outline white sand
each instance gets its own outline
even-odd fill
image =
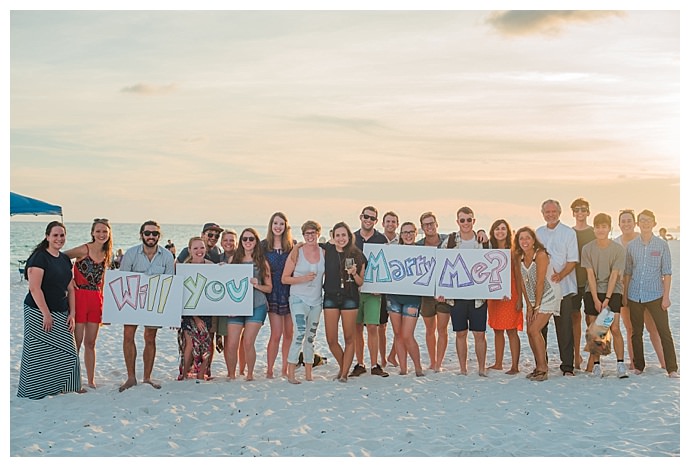
[[[323,326],[319,330],[318,351],[330,358],[327,365],[315,368],[315,382],[291,385],[285,379],[265,380],[265,348],[269,334],[268,322],[259,334],[256,382],[213,380],[208,382],[176,381],[178,356],[175,331],[161,328],[158,335],[158,352],[153,376],[163,384],[161,391],[143,384],[119,394],[118,387],[125,379],[121,326],[102,326],[97,345],[96,377],[99,388],[82,395],[68,394],[33,401],[16,397],[23,333],[23,303],[27,284],[19,282],[15,271],[10,277],[9,456],[21,456],[471,456],[680,456],[680,380],[667,378],[646,340],[647,369],[643,375],[620,380],[615,377],[615,356],[604,357],[605,378],[598,379],[579,371],[576,377],[561,377],[553,323],[549,334],[550,380],[540,383],[528,381],[524,375],[534,367],[524,331],[522,334],[521,375],[511,376],[492,370],[487,379],[476,375],[476,361],[471,354],[470,376],[459,376],[453,336],[448,349],[444,373],[427,372],[427,377],[399,376],[393,367],[389,379],[367,374],[343,384],[331,380],[338,370],[326,347]],[[143,341],[141,328],[137,333],[137,376],[141,380]],[[416,329],[424,363],[428,363],[421,318]],[[214,375],[225,376],[223,358],[213,360]],[[676,317],[671,324],[679,351],[679,323]],[[493,363],[493,332],[489,330],[489,364]]]

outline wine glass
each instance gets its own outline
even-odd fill
[[[316,286],[316,275],[318,271],[318,265],[316,264],[309,263],[309,272],[315,274],[315,278],[310,281],[309,286],[312,287]]]
[[[350,257],[346,258],[345,259],[345,268],[346,270],[354,266],[355,266],[355,262],[354,258],[348,258]],[[348,278],[346,282],[353,282],[353,280],[352,276],[348,271]]]

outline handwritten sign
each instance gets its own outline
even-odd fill
[[[251,316],[253,312],[253,287],[249,280],[253,275],[253,268],[251,264],[197,264],[184,263],[176,265],[176,277],[180,279],[182,287],[182,302],[181,315],[222,316]]]
[[[436,254],[437,263],[434,275],[434,282],[436,286],[436,296],[443,296],[447,298],[486,299],[499,299],[510,295],[511,287],[511,259],[510,250],[492,249],[437,249]]]
[[[511,265],[509,250],[493,249],[438,249],[430,247],[394,245],[364,244],[364,253],[368,262],[365,271],[361,292],[426,296],[442,296],[448,298],[499,299],[510,295],[511,285],[510,269]]]
[[[364,253],[368,262],[365,270],[364,281],[360,291],[370,293],[403,294],[421,296],[433,296],[435,291],[433,276],[436,263],[436,248],[432,247],[393,245],[371,244],[366,243],[364,247]]]
[[[155,326],[180,327],[181,313],[182,290],[175,276],[165,274],[148,276],[144,274],[114,270],[107,270],[105,277],[103,319],[103,323]]]

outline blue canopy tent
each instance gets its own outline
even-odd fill
[[[10,192],[10,217],[17,214],[38,215],[60,215],[62,221],[62,210],[61,206],[53,205],[40,200]],[[19,260],[19,265],[18,269],[21,277],[23,279],[26,260]]]
[[[10,215],[12,216],[18,214],[47,215],[60,215],[62,219],[62,210],[61,206],[49,204],[43,201],[25,196],[10,191]]]

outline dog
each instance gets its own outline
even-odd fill
[[[315,367],[326,364],[327,363],[327,359],[316,353],[314,353],[314,358],[313,367]],[[305,365],[304,360],[303,352],[300,352],[297,367],[303,366]]]

